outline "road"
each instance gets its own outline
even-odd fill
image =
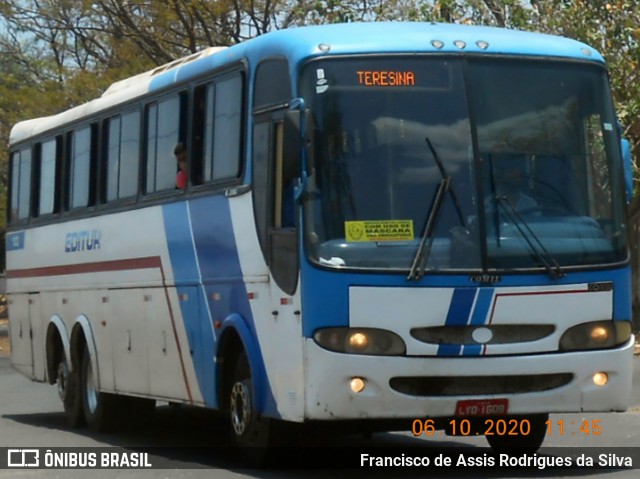
[[[185,478],[222,478],[253,477],[258,478],[337,477],[424,477],[426,472],[407,469],[363,469],[344,471],[311,467],[307,470],[257,470],[239,469],[229,462],[224,449],[227,425],[221,416],[197,409],[159,405],[154,416],[134,423],[124,430],[111,434],[96,434],[85,429],[74,430],[67,428],[55,387],[29,381],[11,368],[6,348],[0,352],[0,447],[16,448],[38,447],[47,448],[66,447],[71,449],[117,447],[133,451],[150,447],[152,462],[157,465],[159,460],[165,469],[71,470],[16,469],[0,470],[0,477],[37,478],[117,478],[136,479]],[[561,436],[557,431],[545,440],[545,447],[563,446],[610,447],[640,446],[640,356],[635,361],[634,394],[632,408],[625,414],[574,414],[552,415],[553,424],[562,421],[565,429]],[[445,446],[455,447],[465,457],[489,452],[483,437],[452,437],[436,435],[428,438],[415,438],[408,433],[375,434],[371,437],[347,436],[320,440],[321,445],[367,448],[398,446],[409,448],[419,444],[429,451],[436,451]],[[577,471],[559,468],[536,471],[522,471],[517,469],[480,471],[470,468],[463,470],[429,471],[428,477],[493,477],[505,479],[531,477],[559,478],[568,477],[605,477],[613,479],[628,479],[638,477],[639,470],[622,469],[611,471],[590,469]],[[590,427],[597,421],[603,432],[597,436],[580,433],[578,424],[582,425],[585,420]],[[310,456],[317,466],[327,464],[331,459],[328,449],[318,449],[322,455]]]

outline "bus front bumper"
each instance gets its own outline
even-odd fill
[[[425,418],[448,417],[456,416],[460,401],[494,400],[507,405],[507,414],[555,413],[622,411],[627,409],[631,393],[634,341],[633,336],[627,343],[615,349],[531,355],[492,357],[400,357],[366,356],[335,353],[322,349],[310,338],[306,345],[306,404],[305,419],[313,420]],[[432,389],[421,387],[405,389],[397,386],[403,382],[441,385]],[[607,383],[601,386],[594,384],[594,374],[606,373]],[[541,382],[536,391],[535,378],[554,378],[557,384]],[[458,392],[456,382],[470,385],[468,391]],[[361,379],[365,388],[355,393],[351,385],[357,385]],[[497,386],[492,390],[491,381]]]

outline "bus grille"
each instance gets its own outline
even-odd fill
[[[431,377],[397,377],[391,378],[390,383],[391,388],[398,392],[413,396],[466,396],[496,394],[514,394],[547,391],[566,385],[574,378],[572,373],[557,373],[553,374],[517,376],[471,376]]]
[[[554,333],[555,329],[555,325],[545,324],[518,324],[516,325],[497,325],[475,326],[446,326],[415,328],[411,330],[411,335],[416,339],[422,342],[432,344],[468,345],[483,344],[505,344],[529,342],[540,340]],[[483,342],[479,342],[474,339],[474,332],[481,329],[490,332],[490,339]]]

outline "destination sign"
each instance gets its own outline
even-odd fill
[[[416,74],[412,71],[399,71],[377,70],[359,70],[357,72],[358,84],[366,86],[399,87],[397,86],[414,86],[416,82]]]

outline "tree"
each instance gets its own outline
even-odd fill
[[[625,133],[636,147],[640,142],[640,83],[638,78],[640,23],[640,5],[633,1],[499,0],[447,0],[431,1],[409,0],[171,0],[164,1],[144,0],[133,2],[117,0],[4,0],[0,5],[0,14],[8,32],[0,41],[2,70],[0,74],[0,100],[4,113],[0,129],[0,141],[6,142],[10,125],[22,119],[50,114],[95,97],[111,83],[209,46],[231,45],[272,30],[310,24],[349,21],[382,20],[418,20],[481,24],[548,32],[582,40],[600,50],[607,58],[618,109]],[[0,155],[0,169],[6,170],[6,156]]]

